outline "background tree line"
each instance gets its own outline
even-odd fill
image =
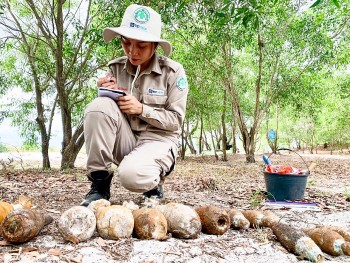
[[[242,144],[248,162],[255,162],[254,154],[266,141],[273,151],[281,145],[289,146],[293,143],[313,150],[318,144],[348,148],[350,141],[349,126],[350,66],[350,22],[349,1],[288,1],[284,0],[214,1],[203,0],[161,1],[138,1],[150,6],[163,15],[163,36],[175,46],[172,58],[182,63],[186,70],[190,88],[186,118],[181,139],[181,154],[184,159],[186,151],[197,154],[207,150],[215,151],[222,150],[222,159],[227,160],[227,146],[232,144],[232,153],[237,152],[238,142]],[[7,100],[0,108],[0,122],[5,117],[10,118],[13,124],[19,128],[27,145],[40,145],[43,158],[43,168],[50,168],[49,151],[53,120],[56,114],[60,117],[62,125],[61,169],[73,167],[77,155],[84,143],[82,122],[84,108],[96,95],[96,76],[105,70],[108,61],[123,54],[118,39],[107,45],[102,40],[102,31],[106,26],[119,26],[125,9],[132,1],[100,0],[49,0],[4,0],[0,6],[0,26],[7,36],[1,39],[0,74],[0,96],[8,97],[15,89],[26,95]],[[272,128],[276,133],[276,140],[269,140],[266,135]]]

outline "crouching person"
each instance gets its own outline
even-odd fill
[[[168,58],[173,48],[168,41],[161,39],[161,18],[159,14],[149,7],[132,4],[128,7],[124,14],[121,26],[114,28],[106,28],[102,34],[106,44],[117,37],[120,39],[125,55],[109,62],[109,71],[106,76],[98,79],[97,86],[125,92],[126,95],[115,98],[101,96],[93,100],[85,109],[84,127],[87,155],[88,178],[91,182],[91,188],[81,205],[87,206],[94,200],[105,199],[110,200],[110,186],[113,175],[111,167],[114,162],[118,167],[118,172],[122,186],[131,191],[143,193],[144,198],[154,196],[160,200],[163,196],[163,183],[166,176],[170,174],[174,167],[178,149],[177,145],[185,115],[188,90],[186,75],[182,65]],[[158,55],[156,51],[159,46],[163,49],[165,56]]]

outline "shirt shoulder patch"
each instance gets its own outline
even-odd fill
[[[177,88],[181,91],[185,90],[186,88],[187,90],[188,85],[187,80],[185,76],[180,76],[177,80]]]

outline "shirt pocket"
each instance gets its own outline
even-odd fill
[[[163,108],[166,102],[168,97],[167,96],[151,95],[144,94],[143,97],[143,102],[147,105],[154,105],[161,106],[162,104]]]

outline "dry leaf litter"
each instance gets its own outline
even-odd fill
[[[202,233],[195,239],[181,239],[171,238],[165,241],[141,240],[134,238],[115,240],[104,240],[96,233],[87,241],[76,244],[66,243],[60,235],[54,222],[44,228],[37,237],[28,242],[18,245],[9,244],[0,237],[0,262],[30,262],[74,262],[81,263],[140,262],[147,263],[170,262],[245,262],[307,262],[288,252],[277,240],[269,228],[238,230],[229,229],[224,235],[209,235]],[[256,155],[256,164],[246,164],[244,154],[229,155],[228,162],[218,161],[212,156],[187,157],[184,161],[178,160],[176,169],[166,181],[164,203],[173,202],[188,205],[194,208],[206,205],[212,205],[224,208],[234,208],[242,210],[253,209],[262,210],[271,208],[264,204],[265,183],[262,171],[264,166],[261,155]],[[313,161],[317,164],[308,179],[304,202],[316,203],[317,207],[296,208],[286,207],[275,207],[274,212],[295,227],[302,228],[328,225],[350,227],[350,155],[308,154],[299,153],[309,166]],[[68,171],[40,171],[40,158],[31,158],[31,154],[20,155],[16,160],[21,160],[16,169],[0,169],[0,198],[8,202],[15,202],[19,195],[25,195],[35,200],[35,206],[44,210],[57,221],[62,213],[71,207],[80,203],[89,188],[89,183],[86,178],[85,159],[84,154],[78,155],[77,164],[80,168]],[[121,188],[116,175],[112,184],[112,204],[123,204],[126,200],[142,206],[140,194],[133,193]],[[305,164],[296,154],[272,155],[271,159],[277,164],[287,164],[305,169]],[[325,262],[350,262],[350,256],[341,256],[335,257],[325,254]],[[59,165],[59,157],[53,157],[53,164]],[[2,153],[0,160],[9,158]],[[21,170],[30,166],[35,168]]]

